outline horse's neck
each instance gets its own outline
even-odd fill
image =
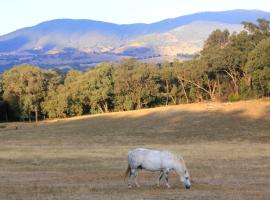
[[[180,176],[183,172],[182,168],[183,168],[182,164],[178,161],[175,161],[174,165],[174,169],[176,173]]]

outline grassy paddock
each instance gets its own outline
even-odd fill
[[[70,119],[42,122],[37,125],[20,123],[2,124],[0,131],[0,199],[7,200],[37,200],[42,199],[46,200],[63,199],[67,200],[106,199],[234,199],[270,199],[270,101],[249,101],[227,104],[199,104],[172,106],[137,111],[80,117]],[[174,172],[170,176],[171,189],[166,189],[164,182],[159,189],[155,185],[159,173],[141,172],[139,176],[141,188],[129,190],[123,179],[123,174],[127,165],[126,157],[128,150],[136,147],[142,147],[172,150],[184,156],[192,179],[192,189],[188,191],[183,188]]]

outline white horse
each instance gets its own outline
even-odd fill
[[[138,174],[138,170],[142,169],[154,172],[155,171],[160,171],[160,175],[157,184],[158,188],[161,180],[165,175],[166,185],[169,189],[170,187],[168,180],[168,175],[171,170],[174,170],[179,176],[182,182],[186,189],[190,189],[191,185],[190,181],[190,177],[185,165],[183,158],[172,153],[168,151],[164,151],[152,150],[140,148],[128,152],[128,167],[125,175],[129,177],[128,182],[128,188],[132,188],[130,180],[134,176],[134,180],[137,187],[141,187],[140,186],[137,180]]]

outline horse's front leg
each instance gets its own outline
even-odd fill
[[[172,187],[169,185],[169,180],[168,175],[169,177],[169,171],[171,170],[167,169],[165,172],[165,177],[167,189],[168,188]]]
[[[138,182],[138,170],[136,170],[134,174],[135,179],[134,180],[137,187],[139,188],[140,186]]]
[[[160,182],[164,175],[164,171],[160,171],[160,173],[157,183],[157,187],[160,187]]]

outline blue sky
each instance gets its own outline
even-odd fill
[[[0,35],[13,31],[20,28],[37,24],[44,21],[60,18],[87,19],[91,19],[116,23],[121,24],[134,23],[138,22],[149,23],[159,21],[163,19],[176,17],[197,12],[208,11],[216,11],[238,9],[258,9],[270,12],[270,0],[0,0]]]

